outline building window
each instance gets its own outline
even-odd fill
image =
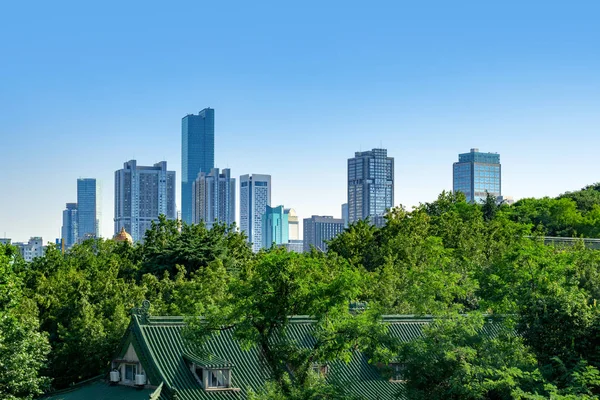
[[[328,373],[328,365],[326,364],[322,364],[314,363],[311,368],[313,372],[321,376],[325,377]]]
[[[209,370],[208,388],[225,388],[229,387],[229,370],[218,369],[220,370]]]
[[[392,363],[389,365],[391,369],[391,374],[390,381],[393,382],[404,382],[406,381],[404,377],[406,368],[405,364],[401,363]]]
[[[125,381],[133,381],[135,380],[135,376],[137,373],[137,365],[133,364],[125,364],[124,368],[125,370],[124,377]]]

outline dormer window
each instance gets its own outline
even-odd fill
[[[319,375],[324,377],[328,374],[329,370],[329,368],[327,364],[324,364],[314,363],[311,368],[313,372]]]
[[[393,382],[406,382],[405,378],[405,374],[406,366],[404,363],[390,363],[389,366],[391,369],[391,374],[390,381]]]
[[[232,372],[233,364],[219,358],[205,354],[200,355],[191,353],[184,353],[183,357],[188,364],[192,373],[200,385],[207,391],[218,390],[232,390],[237,391],[240,389],[232,387]]]

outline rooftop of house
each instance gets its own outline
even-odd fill
[[[165,400],[198,400],[247,399],[249,390],[259,391],[270,377],[268,368],[262,360],[258,348],[243,349],[240,343],[234,339],[232,330],[226,330],[214,335],[199,348],[190,345],[183,337],[182,330],[186,325],[183,317],[154,317],[149,315],[147,307],[134,311],[131,323],[123,339],[121,348],[112,363],[124,363],[135,351],[135,358],[142,368],[147,379],[147,390],[137,390],[133,387],[113,386],[99,382],[87,385],[75,391],[51,397],[47,400],[93,400],[102,398],[125,399],[151,398]],[[383,377],[378,367],[369,363],[367,356],[357,351],[352,354],[350,362],[335,361],[327,365],[327,380],[340,384],[351,392],[368,400],[401,399],[402,383],[397,381],[393,382]],[[382,318],[387,325],[389,334],[404,341],[409,341],[421,336],[423,326],[431,322],[432,318],[409,316],[389,315]],[[204,390],[200,378],[189,369],[194,365],[209,369],[230,369],[230,388],[221,390]],[[314,320],[307,316],[290,317],[287,333],[301,346],[310,345],[313,341]]]

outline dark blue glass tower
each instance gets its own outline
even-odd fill
[[[181,207],[182,207],[181,214],[182,220],[188,224],[192,224],[192,185],[199,173],[204,171],[207,175],[214,166],[214,109],[206,108],[197,113],[199,115],[189,114],[182,119],[182,185],[181,196],[182,200]]]
[[[459,154],[459,161],[453,164],[453,192],[462,192],[466,197],[467,201],[472,202],[479,203],[485,200],[488,193],[496,197],[501,196],[501,172],[500,155],[496,153],[483,153],[475,148],[468,153]]]
[[[77,197],[78,231],[78,240],[81,241],[90,238],[94,238],[98,236],[97,197],[97,190],[96,179],[90,178],[86,178],[77,180]]]

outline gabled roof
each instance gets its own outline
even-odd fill
[[[249,389],[259,391],[270,377],[268,367],[264,364],[256,347],[245,349],[233,338],[233,330],[226,330],[216,334],[202,345],[201,349],[193,348],[184,340],[182,333],[185,323],[183,317],[156,317],[134,314],[121,353],[123,355],[131,342],[141,362],[152,385],[164,384],[160,398],[164,400],[171,399],[176,391],[178,400],[229,399],[246,399]],[[353,392],[368,399],[379,400],[400,398],[401,383],[392,383],[382,377],[379,370],[368,362],[367,356],[359,352],[354,352],[349,363],[338,361],[329,364],[327,379],[341,384]],[[205,391],[190,371],[190,362],[210,368],[232,368],[232,385],[238,391]],[[405,341],[420,337],[423,326],[431,322],[431,318],[408,316],[383,316],[383,322],[387,324],[391,335]],[[310,345],[313,341],[314,320],[307,316],[290,317],[286,333],[301,346]]]

